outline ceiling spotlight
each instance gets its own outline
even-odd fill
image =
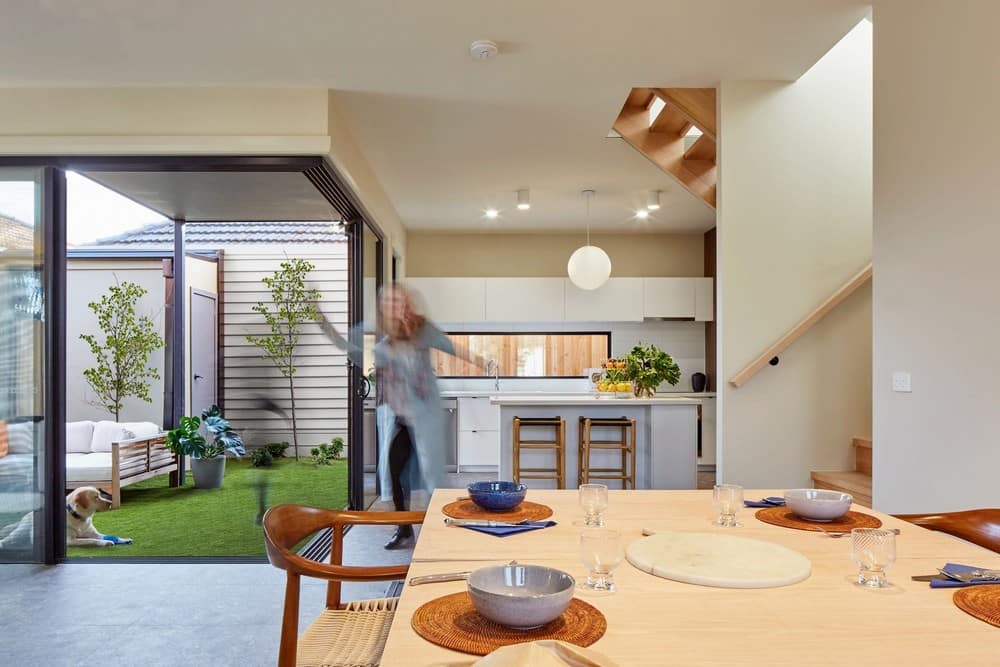
[[[649,217],[649,211],[645,209],[640,209],[636,211],[636,218],[641,219],[645,219]]]
[[[647,193],[647,206],[646,204],[648,210],[658,210],[660,207],[660,190],[654,190]]]
[[[498,218],[499,214],[498,210],[494,208],[490,208],[485,210],[485,216],[490,219],[494,219]]]
[[[520,210],[526,210],[530,209],[529,189],[521,189],[517,191],[517,208]]]

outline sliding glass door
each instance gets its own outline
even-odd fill
[[[53,562],[62,546],[56,534],[60,527],[59,514],[45,498],[62,484],[52,454],[57,429],[62,427],[61,410],[52,410],[59,380],[55,375],[62,360],[61,352],[53,356],[53,309],[58,308],[62,291],[53,283],[60,279],[47,260],[60,253],[54,253],[61,230],[61,199],[53,195],[62,191],[63,173],[52,168],[0,168],[0,562]]]

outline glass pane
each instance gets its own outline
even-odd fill
[[[364,362],[362,370],[369,382],[369,392],[364,402],[364,426],[363,430],[364,450],[365,489],[364,506],[368,508],[377,498],[377,486],[376,479],[378,434],[375,407],[377,392],[377,376],[374,370],[374,348],[378,331],[378,291],[381,286],[381,277],[378,273],[378,257],[381,250],[381,243],[376,235],[365,226],[362,234],[363,252],[362,263],[363,285],[362,290],[364,321]]]
[[[38,561],[42,559],[43,458],[44,336],[44,293],[42,273],[41,169],[0,169],[0,477],[0,561]]]
[[[474,334],[450,333],[449,336],[461,357],[495,359],[499,361],[499,375],[506,377],[585,377],[587,368],[598,368],[609,356],[610,334],[605,332],[592,333],[529,333],[507,334]],[[484,369],[454,356],[432,351],[436,372],[439,377],[484,377]]]

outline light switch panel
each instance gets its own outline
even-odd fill
[[[911,386],[911,376],[909,372],[898,371],[893,373],[892,380],[892,388],[894,392],[902,392],[906,393],[912,391]]]

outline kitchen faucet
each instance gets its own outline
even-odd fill
[[[499,365],[498,360],[494,359],[487,360],[486,369],[486,375],[492,375],[494,379],[494,385],[495,391],[499,392],[500,388],[499,375]]]

